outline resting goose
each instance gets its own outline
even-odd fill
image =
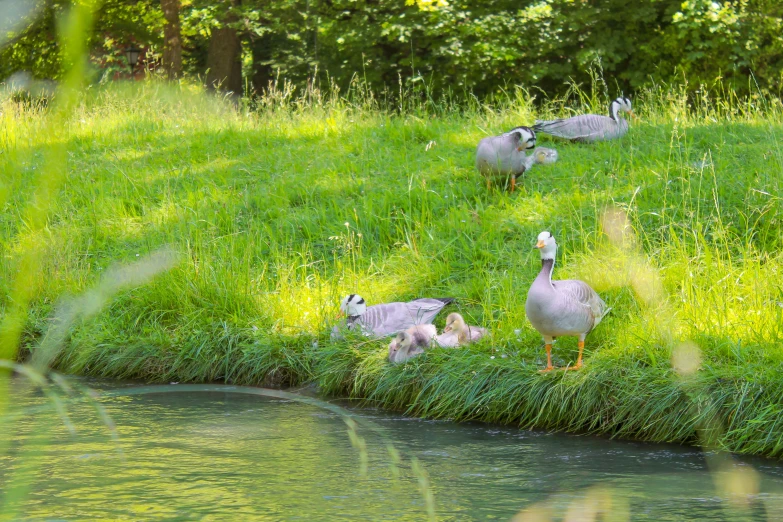
[[[424,352],[425,349],[431,346],[433,338],[437,336],[437,331],[434,325],[430,324],[417,325],[398,333],[396,337],[392,340],[389,346],[389,361],[393,363],[402,363],[415,356]]]
[[[367,306],[365,300],[357,294],[351,294],[342,300],[339,311],[347,316],[347,327],[351,329],[358,326],[366,335],[380,337],[394,335],[415,325],[431,323],[437,314],[448,304],[453,301],[453,298],[429,298],[417,299],[406,303],[402,302],[397,302]]]
[[[463,317],[458,313],[450,313],[446,320],[446,325],[444,329],[444,334],[451,332],[456,333],[458,345],[462,345],[477,341],[487,335],[487,330],[477,326],[468,326],[465,322]]]
[[[521,126],[501,135],[483,138],[478,144],[476,152],[476,167],[482,175],[487,178],[487,187],[489,191],[491,179],[497,179],[506,181],[510,180],[510,192],[515,191],[515,179],[533,166],[534,158],[525,156],[525,150],[535,148],[536,140],[535,132],[528,127]]]
[[[551,371],[553,367],[551,357],[552,342],[555,337],[566,336],[578,336],[579,355],[574,369],[581,369],[585,337],[601,320],[609,310],[604,302],[588,284],[579,280],[551,281],[557,247],[554,237],[549,232],[545,231],[539,234],[536,248],[540,249],[542,269],[530,287],[525,305],[526,315],[533,326],[543,337],[547,354],[547,367],[544,371]]]
[[[537,147],[532,151],[532,156],[536,164],[551,164],[555,163],[558,159],[558,152],[554,149],[542,147]]]
[[[536,132],[540,132],[577,142],[593,142],[618,138],[624,136],[628,130],[628,123],[620,114],[626,112],[634,116],[629,98],[620,97],[610,103],[609,116],[589,114],[576,116],[569,118],[544,121],[537,120],[533,128]]]

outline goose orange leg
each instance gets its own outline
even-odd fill
[[[511,180],[510,191],[511,192],[513,193],[515,190],[515,176],[512,176]]]
[[[544,370],[540,370],[540,373],[544,373],[552,371],[554,368],[552,364],[551,353],[552,347],[552,343],[547,343],[549,344],[545,344],[546,354],[547,352],[547,366]]]
[[[578,358],[576,364],[570,369],[577,370],[578,370],[582,368],[582,361],[584,345],[584,341],[580,340],[578,343],[578,350],[579,348]]]

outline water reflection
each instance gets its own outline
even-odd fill
[[[348,427],[336,408],[329,409],[290,400],[217,391],[196,394],[191,388],[169,386],[166,393],[133,395],[135,388],[105,390],[118,394],[101,400],[116,424],[117,442],[88,404],[73,404],[68,411],[79,433],[73,437],[49,408],[14,421],[11,444],[1,461],[0,486],[7,491],[10,474],[20,465],[23,452],[44,443],[37,476],[18,513],[28,519],[105,519],[427,520],[426,491],[430,491],[437,520],[779,520],[783,514],[783,468],[777,462],[753,459],[759,493],[735,498],[720,484],[747,483],[748,475],[709,473],[703,453],[695,449],[523,431],[493,426],[412,419],[368,409],[353,409],[356,426]],[[12,402],[21,409],[45,402],[37,395],[19,392]],[[40,420],[48,417],[51,421],[42,435]]]

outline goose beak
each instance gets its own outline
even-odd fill
[[[337,319],[339,319],[345,316],[344,315],[344,314],[341,310],[337,315]]]
[[[628,113],[634,120],[638,120],[638,118],[634,113],[632,110],[630,111],[628,111]]]
[[[544,241],[539,240],[536,245],[535,248],[543,248],[545,245]]]
[[[452,331],[453,327],[451,325],[447,325],[444,329],[443,332],[446,333]]]
[[[518,152],[522,152],[524,151],[526,147],[523,144],[521,147],[520,145],[517,149]]]

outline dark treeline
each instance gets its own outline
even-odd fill
[[[328,80],[343,88],[356,76],[374,90],[419,84],[431,87],[435,93],[447,87],[458,96],[469,92],[481,97],[515,85],[542,90],[551,95],[563,93],[569,81],[588,82],[591,69],[601,71],[610,89],[629,93],[648,83],[686,80],[694,89],[703,84],[709,86],[719,79],[743,95],[758,89],[778,94],[783,82],[783,3],[778,0],[735,0],[717,3],[706,0],[542,0],[538,1],[486,0],[221,0],[106,0],[100,4],[92,31],[91,60],[104,76],[125,66],[122,49],[132,41],[146,50],[145,63],[173,76],[188,75],[236,93],[262,92],[274,78],[283,78],[301,86],[311,79]],[[0,79],[23,69],[38,78],[57,79],[61,72],[56,33],[57,22],[70,3],[60,0],[41,1],[39,9],[21,19],[12,31],[0,36]]]

